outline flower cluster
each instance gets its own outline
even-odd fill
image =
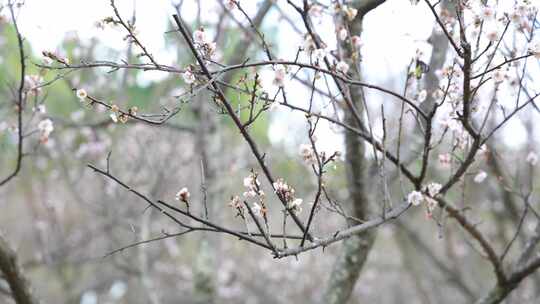
[[[295,198],[295,189],[290,186],[281,178],[273,183],[275,193],[282,198],[287,202],[287,209],[292,211],[296,214],[301,213],[302,209],[300,205],[302,204],[303,200],[299,198]]]
[[[249,197],[264,196],[264,192],[260,189],[260,183],[257,177],[257,173],[252,172],[249,176],[245,177],[243,181],[243,185],[247,188],[247,191],[243,193],[244,198],[245,197]]]
[[[313,164],[317,163],[317,160],[315,152],[313,148],[310,144],[303,144],[301,145],[300,146],[300,154],[302,157],[305,163],[309,165],[313,165]]]
[[[191,67],[187,67],[189,68],[186,68],[184,73],[182,73],[182,75],[183,79],[186,84],[193,84],[196,80],[195,76],[191,69]]]
[[[231,196],[231,199],[228,205],[232,208],[236,210],[237,212],[236,216],[238,216],[242,218],[243,219],[245,219],[244,208],[244,206],[239,196]]]
[[[203,55],[208,58],[211,58],[214,54],[216,50],[216,43],[212,41],[208,38],[206,33],[202,27],[200,29],[195,31],[193,35],[193,39],[196,46]]]
[[[42,76],[38,75],[26,75],[24,78],[24,85],[27,91],[32,94],[37,95],[41,90],[40,84],[44,81]]]
[[[413,191],[409,193],[407,197],[407,201],[414,206],[418,206],[425,202],[426,205],[426,212],[428,217],[431,218],[433,211],[438,204],[434,198],[438,195],[442,187],[441,184],[436,183],[432,182],[425,186],[424,187],[422,192],[418,191]]]

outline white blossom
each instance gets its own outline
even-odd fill
[[[474,180],[475,183],[481,183],[486,179],[487,175],[488,174],[484,171],[479,171],[481,172],[477,173],[473,180]]]
[[[420,104],[422,102],[427,98],[427,92],[425,89],[423,90],[418,93],[417,100]]]
[[[348,35],[348,33],[346,29],[345,28],[341,28],[338,33],[338,36],[341,41],[345,41],[347,39]]]
[[[118,117],[116,113],[111,113],[109,116],[114,123],[117,123],[118,121]]]
[[[435,197],[438,194],[442,187],[442,185],[438,183],[433,182],[429,184],[425,187],[425,188],[427,192],[431,197]]]
[[[535,152],[531,151],[527,156],[525,161],[533,166],[538,162],[538,156]]]
[[[193,84],[196,80],[195,76],[189,67],[188,67],[182,75],[183,79],[186,84]]]
[[[413,191],[408,194],[407,199],[408,203],[409,203],[415,206],[419,206],[422,202],[424,200],[424,196],[421,192],[417,191]]]
[[[82,101],[86,99],[88,95],[87,96],[87,92],[83,89],[78,89],[76,92],[77,97]]]
[[[302,204],[303,200],[299,198],[297,198],[288,203],[288,209],[293,211],[296,214],[300,213],[302,210],[303,209],[299,206]]]
[[[53,122],[49,119],[44,119],[38,123],[38,128],[40,135],[40,139],[42,142],[46,142],[48,139],[50,135],[50,134],[54,129]]]
[[[311,52],[316,49],[316,46],[311,36],[311,35],[307,34],[304,40],[302,49],[307,52]]]
[[[253,206],[251,209],[253,213],[257,216],[262,217],[264,216],[264,210],[262,206],[256,202],[255,203],[254,201]]]
[[[309,165],[314,164],[317,162],[316,156],[312,146],[309,144],[301,144],[300,147],[300,154],[305,162]]]
[[[188,201],[190,197],[190,192],[189,192],[187,187],[183,187],[176,195],[175,198],[177,201],[188,202]]]
[[[344,74],[346,74],[347,73],[349,69],[349,66],[346,62],[342,61],[341,61],[336,64],[336,69]]]

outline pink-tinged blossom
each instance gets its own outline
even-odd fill
[[[232,10],[236,8],[237,6],[237,1],[235,0],[227,0],[226,5],[226,6],[228,10]]]
[[[361,47],[363,43],[362,42],[359,36],[355,35],[351,37],[351,41],[354,47],[358,49]]]
[[[322,16],[323,8],[323,7],[317,4],[312,4],[309,10],[309,14],[314,18],[319,18]]]
[[[184,187],[176,194],[175,199],[178,201],[186,202],[187,203],[190,197],[190,192],[189,192],[187,187]]]
[[[196,30],[193,34],[194,43],[201,44],[201,45],[207,43],[207,37],[205,32],[203,28]]]
[[[183,79],[186,84],[193,84],[196,80],[194,73],[190,70],[192,69],[188,67],[182,75]]]
[[[273,84],[279,86],[279,87],[283,87],[285,82],[287,73],[286,68],[285,66],[281,65],[280,65],[275,68],[274,75]]]

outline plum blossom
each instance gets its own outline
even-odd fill
[[[27,89],[30,93],[35,94],[39,93],[41,90],[40,85],[43,81],[43,77],[42,77],[38,75],[26,75],[24,79],[24,84]]]
[[[309,165],[315,164],[317,161],[317,159],[314,151],[312,146],[309,144],[304,144],[300,145],[300,154],[302,157],[305,163]]]
[[[216,43],[210,40],[209,39],[204,30],[205,29],[201,27],[200,29],[196,30],[193,34],[193,39],[198,48],[205,56],[210,57],[215,53],[216,47]]]
[[[261,196],[265,194],[264,193],[260,188],[260,183],[255,173],[251,173],[250,175],[244,178],[243,183],[244,187],[246,187],[247,191],[243,193],[244,198],[245,197],[256,197],[257,195]]]
[[[237,6],[237,0],[228,0],[226,3],[226,5],[227,9],[232,10],[236,8]]]
[[[538,160],[538,156],[535,152],[531,151],[527,156],[525,161],[533,166],[537,164]]]
[[[287,71],[285,66],[281,65],[280,65],[275,68],[274,75],[273,84],[279,86],[279,87],[283,87],[286,79]]]
[[[338,36],[341,41],[345,41],[347,39],[348,33],[346,28],[341,28],[338,32]]]
[[[427,92],[424,88],[424,90],[422,90],[418,93],[417,100],[420,103],[424,101],[427,97]]]
[[[207,41],[207,37],[205,32],[203,28],[199,28],[201,29],[195,31],[193,34],[193,38],[195,43],[201,44],[205,44]]]
[[[480,16],[481,20],[491,20],[495,19],[495,11],[491,6],[485,5],[480,9]]]
[[[346,74],[347,73],[349,69],[349,66],[346,62],[342,61],[341,61],[336,64],[336,70],[344,74]]]
[[[424,196],[421,192],[417,191],[413,191],[409,193],[407,197],[407,202],[415,206],[419,206],[422,202],[424,200]]]
[[[293,213],[297,214],[301,213],[302,209],[300,206],[302,204],[303,200],[299,198],[297,198],[291,201],[287,204],[287,208],[293,212]]]
[[[426,187],[425,185],[425,191],[430,195],[428,196],[434,197],[438,194],[442,187],[442,185],[438,183],[432,182],[433,183],[429,183]]]
[[[475,183],[481,183],[486,179],[487,175],[488,174],[484,171],[480,171],[474,178],[475,179],[473,179]]]
[[[307,52],[311,52],[315,50],[316,48],[316,46],[311,36],[311,35],[307,34],[305,38],[303,44],[302,49]]]
[[[359,36],[358,35],[354,35],[351,37],[351,41],[354,47],[358,49],[362,46],[363,43],[362,42]]]
[[[81,102],[85,100],[87,97],[88,96],[86,91],[84,90],[86,89],[79,89],[76,91],[76,95],[80,100]]]
[[[175,197],[175,200],[180,201],[187,203],[190,197],[190,192],[189,192],[187,187],[183,187],[179,192],[178,191]]]
[[[490,22],[485,25],[486,30],[486,36],[489,41],[494,42],[495,42],[500,38],[501,34],[501,30],[499,26],[496,22]]]
[[[323,8],[323,7],[317,4],[314,4],[310,6],[309,10],[309,14],[314,18],[318,18],[322,16]]]
[[[44,119],[38,123],[38,128],[40,135],[40,141],[43,143],[47,142],[50,134],[54,129],[53,122],[49,119]]]
[[[254,214],[259,217],[264,217],[264,216],[266,212],[266,208],[263,208],[265,207],[261,205],[254,201],[253,206],[251,209]]]
[[[192,72],[190,67],[188,67],[182,75],[183,79],[186,84],[193,84],[196,80],[194,73]]]

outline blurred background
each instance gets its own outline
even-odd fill
[[[101,61],[145,63],[123,29],[100,21],[114,14],[109,1],[27,0],[15,11],[27,54],[27,74],[42,77],[41,82],[53,81],[28,100],[34,109],[25,119],[25,134],[37,133],[37,123],[49,118],[55,126],[46,143],[36,136],[26,138],[26,154],[21,171],[15,180],[0,188],[0,227],[18,253],[19,261],[30,279],[36,294],[46,303],[319,303],[340,245],[275,260],[269,252],[228,236],[196,232],[131,248],[109,255],[112,250],[140,241],[180,231],[171,221],[120,186],[87,168],[88,163],[105,169],[110,151],[110,171],[133,188],[151,197],[179,205],[174,196],[183,187],[190,189],[194,212],[202,213],[202,174],[208,191],[210,216],[214,221],[241,230],[246,226],[227,205],[231,197],[243,193],[243,178],[259,166],[235,127],[204,92],[191,99],[181,98],[189,89],[178,74],[130,69],[93,68],[50,70],[35,65],[43,63],[42,51],[56,52],[73,63]],[[490,267],[453,221],[441,226],[427,219],[423,209],[410,210],[395,223],[382,226],[349,303],[470,303],[493,285]],[[266,57],[242,13],[226,8],[227,1],[153,1],[117,0],[119,14],[134,23],[138,36],[159,63],[183,69],[194,61],[173,25],[171,15],[178,12],[193,31],[202,26],[217,44],[216,62],[234,62],[238,52],[254,61]],[[426,6],[414,6],[406,0],[390,0],[365,16],[361,50],[364,81],[402,92],[411,60],[421,51],[425,62],[431,61],[434,21]],[[479,161],[469,180],[481,169],[490,173],[484,184],[463,189],[474,206],[473,216],[493,241],[503,244],[513,237],[521,205],[508,205],[497,177],[506,173],[516,189],[522,184],[533,185],[536,168],[523,161],[530,152],[538,148],[538,111],[520,113],[516,121],[501,130],[491,143],[502,166],[495,168],[486,158]],[[305,201],[304,211],[317,189],[316,178],[299,156],[299,146],[308,142],[306,121],[302,113],[282,108],[266,112],[249,128],[277,177],[283,177]],[[9,13],[5,7],[0,14],[0,177],[9,174],[15,161],[17,141],[12,101],[19,76],[18,44]],[[242,7],[252,17],[268,5],[267,12],[260,20],[260,29],[277,58],[293,60],[304,39],[304,27],[296,12],[284,1],[242,1]],[[157,113],[180,106],[180,112],[164,126],[153,126],[131,121],[125,124],[114,124],[105,110],[80,102],[71,88],[83,88],[91,95],[126,109],[136,106],[141,113]],[[322,121],[316,133],[318,148],[328,152],[343,151],[343,131]],[[340,160],[327,171],[326,183],[337,202],[347,201],[345,171]],[[529,278],[509,298],[507,303],[539,303],[540,277],[537,273]],[[322,207],[313,224],[314,234],[326,235],[345,225],[343,219]],[[286,84],[289,102],[306,107],[312,92],[294,80]],[[314,23],[330,46],[336,44],[333,20],[329,15]],[[272,83],[274,73],[268,66],[258,70],[269,96],[274,96],[279,88]],[[524,242],[535,231],[537,220],[533,215],[525,217],[518,242]],[[402,189],[393,167],[386,174],[393,177],[388,185],[396,201],[403,200]],[[272,226],[279,231],[281,210],[275,197],[268,202]],[[386,95],[368,90],[369,110],[379,111]],[[399,117],[399,103],[384,103],[390,123]],[[229,89],[226,94],[238,108],[250,98]],[[409,152],[420,147],[411,131],[402,139]],[[429,173],[433,179],[446,175],[444,165],[435,162]],[[374,168],[372,196],[384,196]],[[246,71],[228,74],[228,82],[237,82]],[[323,95],[314,97],[322,111],[328,104]],[[201,172],[202,154],[206,155],[207,172]],[[0,303],[10,303],[10,298],[0,292]],[[270,186],[263,182],[263,189],[271,194]],[[376,126],[374,133],[381,136],[383,130]],[[305,221],[309,213],[305,211],[299,215]],[[0,280],[0,291],[8,286]],[[382,117],[374,116],[375,127]]]

